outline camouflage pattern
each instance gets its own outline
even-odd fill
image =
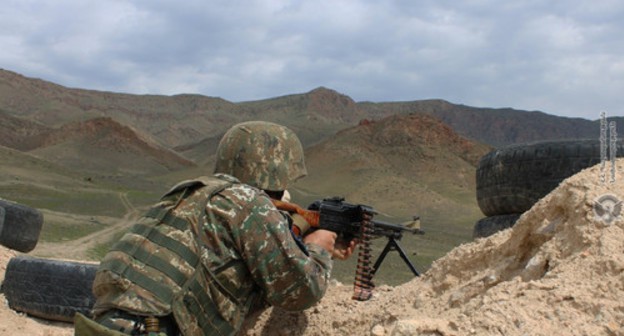
[[[76,313],[74,317],[74,336],[124,336],[129,334],[103,326],[88,318],[80,313]]]
[[[302,146],[296,135],[289,129],[283,126],[268,122],[256,121],[251,121],[238,124],[229,129],[221,140],[217,150],[217,156],[215,168],[215,173],[221,173],[234,176],[242,182],[256,187],[263,190],[278,191],[284,190],[291,184],[307,174]]]
[[[236,333],[256,298],[286,310],[301,310],[312,306],[324,295],[332,266],[330,254],[319,246],[309,244],[306,251],[302,250],[292,237],[287,220],[273,205],[264,192],[244,184],[229,176],[219,174],[214,177],[206,177],[193,181],[183,182],[169,192],[156,207],[171,208],[171,214],[190,224],[186,230],[180,230],[148,217],[141,218],[137,224],[117,242],[102,261],[94,282],[93,289],[97,299],[93,309],[96,318],[111,309],[118,309],[142,316],[165,316],[172,313],[183,335],[224,335]],[[194,254],[195,259],[179,251],[184,250],[167,240],[153,238],[163,236],[172,238]],[[145,275],[156,283],[151,285],[137,280],[136,274]],[[152,260],[167,260],[167,268]],[[148,234],[138,229],[147,227],[153,230]],[[188,260],[197,260],[197,264],[191,264]],[[112,266],[123,264],[123,269]]]

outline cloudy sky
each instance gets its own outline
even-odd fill
[[[154,0],[53,0],[4,0],[0,10],[0,68],[70,87],[140,94],[165,94],[193,93],[220,97],[234,102],[254,100],[309,91],[320,86],[331,88],[358,101],[403,101],[438,98],[461,104],[484,107],[509,107],[527,110],[538,110],[557,115],[598,119],[601,110],[612,116],[624,114],[624,0],[534,0],[518,1],[484,0],[448,1],[317,0],[311,1],[259,0],[190,0],[176,1]]]

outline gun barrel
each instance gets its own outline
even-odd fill
[[[372,222],[374,226],[382,230],[388,230],[396,232],[400,232],[405,231],[415,234],[420,230],[412,228],[411,228],[401,225],[389,223],[381,221],[373,220]]]

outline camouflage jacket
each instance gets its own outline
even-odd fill
[[[231,334],[238,330],[255,298],[263,299],[270,304],[288,310],[301,310],[312,306],[324,295],[332,266],[330,255],[319,246],[311,244],[302,249],[292,237],[287,218],[275,208],[264,192],[244,184],[227,175],[215,175],[181,183],[168,192],[159,203],[115,244],[104,258],[96,275],[93,287],[97,300],[94,306],[95,317],[111,309],[120,309],[134,314],[162,316],[173,313],[183,335]]]

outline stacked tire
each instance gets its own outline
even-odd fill
[[[473,238],[486,237],[499,231],[513,226],[518,218],[538,201],[558,186],[562,181],[586,168],[591,167],[601,162],[600,140],[587,139],[589,140],[567,140],[540,142],[510,146],[494,150],[482,157],[478,165],[476,175],[477,199],[481,211],[487,216],[476,223],[473,230]],[[624,157],[624,141],[617,141],[616,157]]]
[[[96,264],[37,258],[25,255],[20,255],[10,259],[6,268],[1,288],[8,304],[11,309],[44,319],[55,321],[72,322],[75,314],[79,312],[88,316],[95,301],[91,289],[97,268]],[[0,245],[20,252],[27,253],[33,250],[38,242],[43,223],[43,215],[36,209],[10,201],[0,199]]]
[[[73,322],[74,315],[78,312],[88,316],[95,301],[95,298],[91,290],[97,268],[97,264],[39,258],[24,255],[11,258],[7,266],[4,280],[2,284],[2,290],[11,309],[41,318],[54,321]]]
[[[35,247],[38,241],[43,222],[43,215],[36,209],[20,204],[6,200],[0,199],[0,244],[4,246],[17,251],[26,253],[32,251]]]

